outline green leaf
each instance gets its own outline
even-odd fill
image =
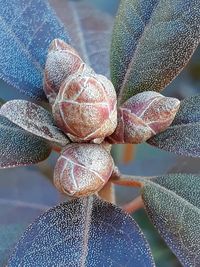
[[[148,140],[148,143],[162,149],[181,155],[196,157],[200,157],[200,108],[199,110],[200,102],[200,96],[194,96],[181,101],[181,105],[179,110],[171,126],[165,131],[159,134]]]
[[[23,232],[32,221],[52,205],[55,205],[60,200],[60,196],[57,191],[49,181],[37,171],[32,168],[22,168],[2,170],[0,172],[0,266],[5,266],[9,255],[13,249],[16,243],[19,239]]]
[[[27,230],[18,243],[8,263],[9,267],[22,266],[85,266],[89,267],[112,266],[125,266],[129,267],[136,266],[155,266],[153,262],[149,247],[142,233],[137,225],[130,216],[121,211],[119,208],[101,200],[94,196],[87,198],[77,199],[51,209],[38,218]]]
[[[62,21],[65,25],[70,35],[71,40],[71,44],[80,54],[87,64],[93,68],[98,74],[102,74],[110,77],[110,60],[109,55],[110,49],[111,37],[113,25],[113,17],[103,12],[98,10],[93,6],[88,4],[81,1],[49,0],[50,3],[54,8],[58,16]]]
[[[0,100],[0,108],[5,102],[1,97]]]
[[[51,151],[51,148],[49,144],[41,138],[38,137],[31,134],[9,121],[7,118],[0,116],[0,168],[7,168],[12,167],[32,164],[37,163],[46,159],[49,155]]]
[[[200,191],[200,176],[194,175],[175,174],[173,175],[159,177],[153,180],[153,182],[146,182],[142,190],[142,195],[147,212],[154,225],[169,246],[179,259],[184,266],[200,266],[200,197],[199,199]]]
[[[2,106],[0,110],[0,114],[18,126],[31,133],[40,137],[44,138],[44,139],[58,144],[64,146],[69,143],[68,139],[61,131],[61,130],[54,125],[54,120],[52,116],[48,111],[41,107],[31,102],[23,100],[11,100]]]
[[[148,0],[121,0],[114,27],[111,54],[111,73],[112,81],[118,94],[120,105],[135,94],[148,90],[153,91],[160,91],[168,85],[184,67],[189,60],[194,51],[198,45],[200,36],[200,27],[199,23],[200,17],[200,1],[192,0]]]

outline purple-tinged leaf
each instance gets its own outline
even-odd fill
[[[136,266],[146,267],[155,266],[153,262],[149,247],[142,233],[137,225],[130,216],[121,211],[119,208],[101,200],[94,196],[89,198],[83,198],[64,203],[56,207],[51,209],[38,218],[26,231],[18,243],[8,263],[9,267],[22,266],[69,266],[73,267],[78,266],[96,267],[105,266],[125,266],[129,267]]]
[[[176,255],[183,265],[187,267],[192,266],[200,266],[200,197],[199,199],[200,191],[200,176],[195,175],[177,174],[155,178],[152,182],[146,182],[142,190],[142,194],[147,212],[154,225],[169,246]]]
[[[148,140],[148,143],[157,147],[180,155],[196,157],[200,157],[200,108],[199,110],[200,102],[200,96],[192,96],[194,97],[187,98],[181,102],[180,108],[171,126],[165,131],[159,134]]]
[[[2,106],[0,110],[0,114],[18,126],[31,133],[51,142],[56,143],[59,145],[64,146],[69,143],[68,139],[61,131],[61,130],[54,125],[54,121],[52,115],[46,110],[40,106],[28,101],[22,100],[11,100]]]
[[[145,91],[160,91],[166,87],[177,75],[183,68],[189,60],[194,51],[198,45],[200,38],[200,26],[199,22],[200,18],[200,1],[194,0],[139,0],[122,0],[119,9],[115,22],[113,36],[111,52],[111,73],[112,81],[116,89],[119,96],[119,101],[121,104],[131,97],[135,94]]]
[[[9,255],[13,249],[16,243],[28,225],[37,217],[47,209],[51,206],[59,202],[60,196],[57,191],[49,181],[43,176],[39,172],[35,171],[31,168],[20,168],[16,169],[2,170],[0,172],[0,266],[5,266]]]
[[[28,165],[37,163],[46,159],[49,155],[51,151],[51,147],[45,140],[34,135],[29,133],[11,122],[6,118],[0,115],[0,168],[8,168],[18,166]]]
[[[100,11],[93,7],[83,2],[74,1],[58,0],[49,0],[50,3],[54,8],[57,14],[62,21],[65,25],[70,35],[71,40],[71,44],[80,54],[83,59],[90,66],[99,74],[105,75],[108,77],[110,72],[109,63],[109,55],[113,22],[113,18],[109,15]]]
[[[68,37],[63,27],[54,13],[45,0],[18,0],[6,1],[0,0],[0,74],[0,78],[16,88],[20,91],[28,95],[37,99],[46,99],[42,88],[43,70],[49,43],[55,38],[61,38],[68,42]]]

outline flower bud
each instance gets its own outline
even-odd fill
[[[117,101],[115,89],[110,81],[105,77],[101,75],[90,74],[83,72],[79,72],[74,75],[69,77],[62,85],[59,92],[53,107],[53,115],[56,123],[65,134],[67,134],[70,139],[75,142],[87,142],[91,141],[95,143],[101,143],[105,137],[113,133],[117,124],[117,112],[116,107]]]
[[[44,82],[43,88],[48,99],[51,104],[54,102],[57,95],[59,91],[61,85],[64,80],[72,74],[73,74],[82,68],[84,68],[84,63],[75,49],[74,49],[69,45],[63,41],[59,39],[54,39],[56,40],[53,40],[49,48],[48,54],[45,67],[44,76]]]
[[[163,131],[168,128],[171,124],[180,106],[180,102],[177,98],[165,97],[158,93],[149,91],[138,94],[134,96],[128,100],[119,108],[118,113],[118,122],[117,127],[114,133],[108,138],[110,143],[130,143],[134,144],[143,143],[151,137]]]
[[[56,164],[54,172],[54,183],[57,188],[60,192],[64,193],[70,196],[78,197],[85,196],[92,194],[100,190],[106,183],[110,177],[113,171],[114,166],[112,158],[110,154],[101,145],[91,144],[75,144],[75,143],[67,146],[60,156]]]

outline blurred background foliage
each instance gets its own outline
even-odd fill
[[[52,155],[46,162],[39,165],[30,167],[6,170],[0,172],[0,207],[1,211],[0,216],[0,240],[5,239],[5,249],[7,244],[12,245],[14,241],[21,233],[29,223],[48,207],[56,204],[65,198],[59,195],[51,183],[51,178],[53,169],[57,156],[54,152]],[[196,173],[200,172],[199,167],[199,160],[177,156],[173,154],[156,149],[147,144],[143,144],[138,146],[128,145],[118,145],[113,147],[112,153],[119,168],[122,173],[149,176],[163,174],[169,172],[191,172]],[[183,72],[164,90],[163,94],[167,95],[174,96],[180,99],[199,93],[200,83],[200,46],[193,56],[190,62]],[[151,224],[144,211],[140,210],[133,215],[133,216],[143,230],[151,246],[154,257],[156,262],[156,266],[162,267],[169,266],[181,266],[172,253],[164,243],[157,232]],[[117,10],[119,0],[81,0],[96,6],[99,9],[114,16]],[[118,204],[123,204],[133,199],[138,193],[138,189],[116,187],[117,197]],[[1,93],[0,97],[8,100],[12,99],[27,98],[22,95],[2,81],[0,81]],[[4,250],[1,246],[0,250]],[[2,263],[0,258],[0,265]]]

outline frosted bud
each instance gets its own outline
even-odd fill
[[[70,196],[78,197],[85,196],[92,194],[99,191],[106,183],[111,176],[114,166],[113,160],[110,154],[101,145],[91,144],[79,144],[75,143],[67,146],[60,156],[56,164],[54,172],[54,183],[57,188],[60,192],[64,193]]]
[[[54,39],[56,40],[53,40],[49,48],[48,54],[45,66],[43,86],[43,88],[48,99],[51,104],[54,102],[61,85],[61,84],[65,79],[79,70],[83,69],[85,65],[81,58],[80,57],[77,51],[68,44],[63,41],[59,39]]]
[[[53,106],[53,115],[56,123],[65,134],[74,142],[88,142],[101,143],[105,137],[113,133],[117,124],[117,111],[116,107],[117,101],[115,89],[110,81],[102,75],[90,74],[83,72],[79,72],[68,78],[62,85]]]
[[[134,96],[128,100],[119,108],[118,113],[118,122],[117,127],[114,133],[108,138],[110,143],[130,143],[134,144],[143,143],[151,137],[163,131],[168,128],[171,124],[180,106],[180,102],[177,98],[165,97],[158,93],[149,91],[138,94]]]

